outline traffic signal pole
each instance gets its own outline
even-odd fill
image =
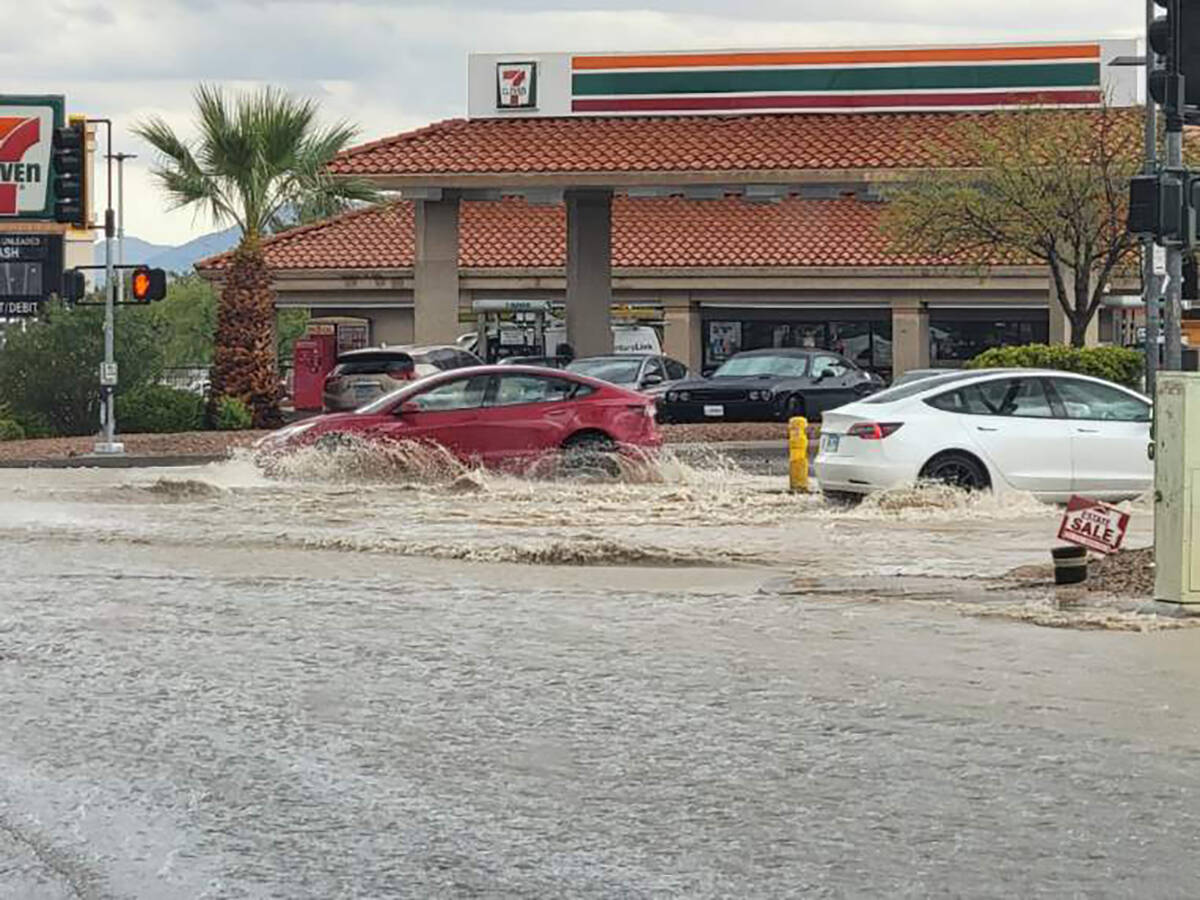
[[[101,366],[100,377],[103,411],[103,440],[95,444],[94,453],[119,454],[124,453],[124,446],[115,440],[116,427],[115,416],[115,389],[117,382],[117,371],[114,346],[116,289],[117,283],[114,273],[113,244],[115,225],[115,218],[112,206],[113,197],[112,144],[112,122],[108,119],[88,119],[89,123],[104,124],[107,129],[107,188],[105,218],[105,268],[106,272],[104,342],[104,361]]]

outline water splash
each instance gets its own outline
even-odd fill
[[[938,482],[920,482],[867,495],[858,506],[828,506],[823,514],[829,517],[852,520],[897,520],[931,522],[944,522],[967,519],[984,519],[1003,520],[1053,518],[1062,514],[1054,505],[1042,502],[1029,493],[1016,491],[968,491]]]

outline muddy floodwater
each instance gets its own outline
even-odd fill
[[[0,898],[51,898],[1195,896],[1200,872],[1200,630],[1136,597],[1072,603],[1042,585],[1003,590],[1000,577],[1014,568],[1047,562],[1060,512],[1023,496],[967,499],[942,493],[898,494],[839,510],[715,457],[702,465],[668,459],[610,480],[519,478],[461,470],[448,463],[311,454],[267,478],[248,457],[192,470],[0,470]],[[1146,546],[1153,529],[1148,505],[1134,503],[1130,546]]]

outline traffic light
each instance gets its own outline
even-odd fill
[[[71,268],[64,271],[62,283],[62,298],[71,302],[78,302],[86,296],[86,281],[84,273],[78,269]]]
[[[1150,74],[1148,88],[1154,100],[1169,110],[1176,110],[1182,115],[1185,106],[1200,107],[1200,0],[1154,0],[1155,5],[1165,11],[1148,25],[1147,39],[1150,50],[1159,57],[1158,64]]]
[[[1159,243],[1191,244],[1194,238],[1193,196],[1200,200],[1200,179],[1189,179],[1185,188],[1185,179],[1173,171],[1158,174],[1133,176],[1130,181],[1130,198],[1127,222],[1128,231],[1136,235],[1155,238]]]
[[[52,163],[55,206],[55,221],[70,224],[77,228],[83,229],[88,227],[86,198],[87,194],[86,151],[86,123],[82,120],[74,120],[67,126],[54,129],[52,144]]]
[[[134,302],[148,302],[162,299],[166,292],[166,279],[164,270],[157,268],[150,268],[142,265],[134,270],[131,277],[130,294]]]

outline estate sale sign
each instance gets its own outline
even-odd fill
[[[1088,549],[1107,554],[1119,550],[1124,539],[1130,518],[1128,514],[1115,507],[1095,500],[1074,496],[1069,501],[1058,534],[1059,539]]]

